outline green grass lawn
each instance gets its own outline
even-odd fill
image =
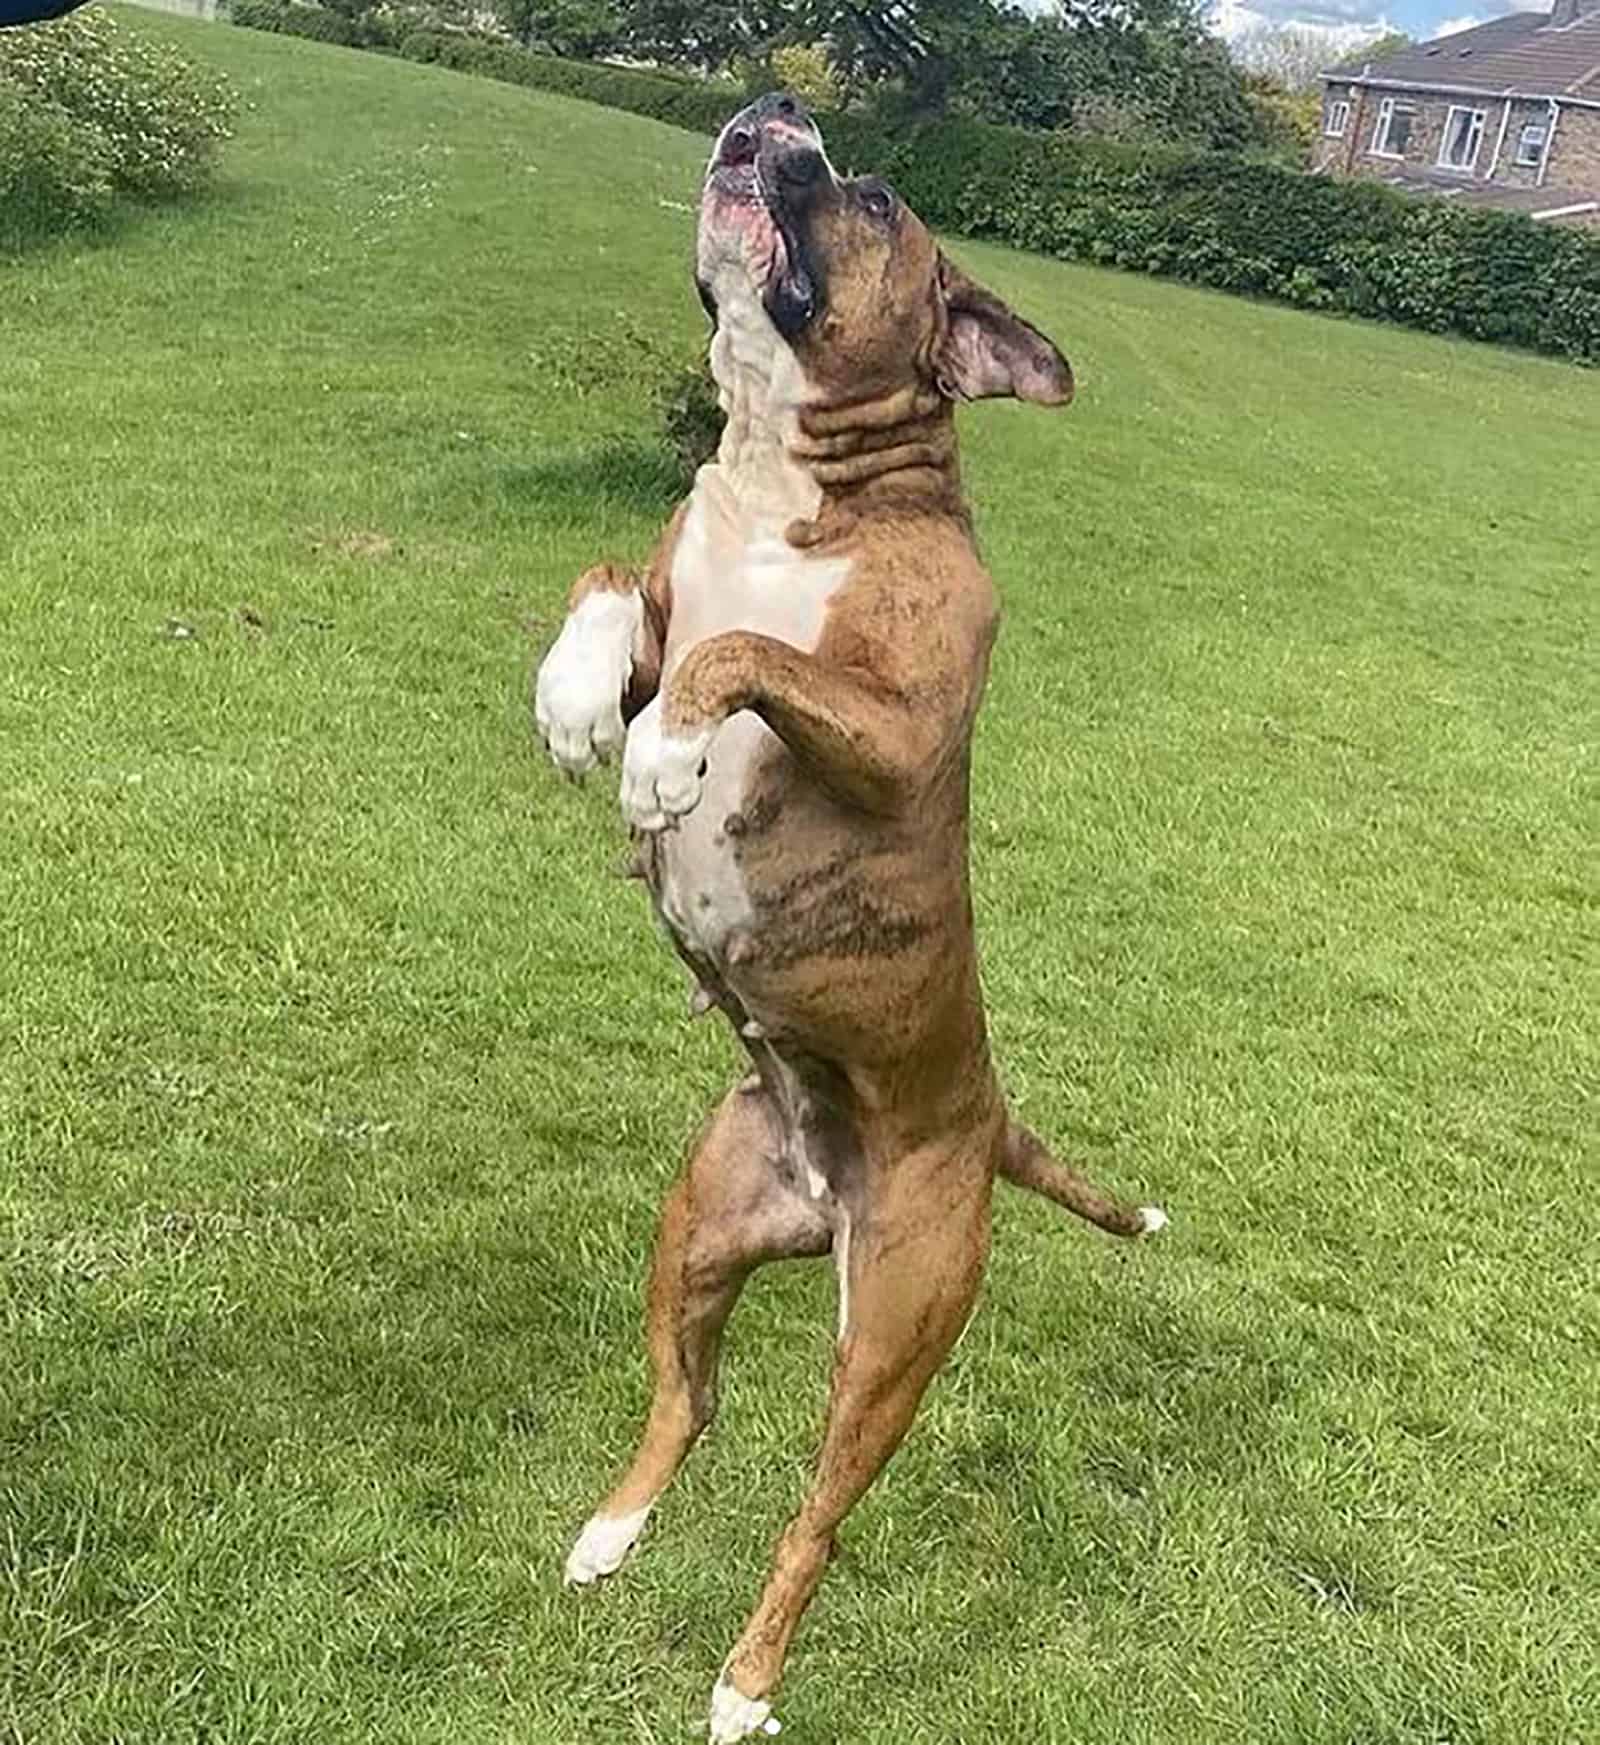
[[[600,553],[641,554],[669,506],[644,407],[652,373],[702,331],[687,266],[702,141],[623,115],[296,40],[140,18],[231,73],[251,98],[217,198],[0,271],[0,1738],[12,1745],[669,1741],[689,1736],[805,1478],[823,1404],[833,1305],[826,1266],[763,1274],[734,1325],[722,1416],[622,1579],[575,1599],[557,1585],[565,1546],[632,1441],[648,1388],[636,1323],[655,1206],[700,1113],[736,1069],[729,1041],[684,1019],[686,985],[620,862],[614,777],[570,790],[531,747],[525,681],[573,572]],[[1172,1232],[1129,1251],[1037,1203],[1003,1198],[984,1306],[901,1455],[849,1524],[777,1705],[794,1741],[1072,1741],[1074,1745],[1577,1745],[1600,1738],[1600,1211],[1595,1200],[1597,377],[1567,367],[964,245],[957,253],[1064,344],[1083,389],[1065,416],[1001,407],[967,415],[967,476],[1008,615],[976,757],[976,897],[997,1048],[1021,1111],[1113,1186],[1168,1205]]]

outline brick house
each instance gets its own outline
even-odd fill
[[[1448,37],[1408,47],[1375,61],[1344,64],[1325,73],[1321,136],[1311,166],[1318,173],[1381,179],[1408,190],[1525,212],[1536,219],[1553,219],[1600,228],[1600,0],[1557,0],[1550,14],[1518,12]]]

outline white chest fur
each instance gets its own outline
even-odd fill
[[[813,505],[793,506],[788,514],[751,514],[727,469],[719,463],[701,469],[682,528],[672,571],[672,610],[666,655],[668,673],[689,649],[710,637],[732,630],[757,631],[809,652],[817,645],[829,601],[849,568],[845,560],[812,558],[789,544],[783,533],[790,521]],[[792,506],[800,493],[790,492]]]
[[[787,448],[806,387],[796,359],[776,331],[742,273],[731,268],[712,278],[720,319],[711,357],[728,420],[717,460],[699,471],[672,567],[672,608],[664,664],[664,686],[689,648],[734,629],[756,632],[811,652],[820,638],[829,602],[848,573],[848,560],[810,557],[784,537],[790,524],[817,511],[820,489],[790,458]],[[750,906],[723,823],[744,801],[752,765],[771,736],[756,714],[745,712],[724,723],[708,746],[701,802],[664,841],[658,900],[668,924],[690,947],[719,960],[730,932],[749,923]]]
[[[673,565],[673,606],[667,653],[668,668],[698,641],[731,629],[757,630],[809,651],[816,646],[828,600],[844,575],[841,561],[809,558],[784,537],[792,522],[815,514],[822,492],[807,472],[790,458],[789,448],[807,389],[797,358],[773,326],[740,264],[723,264],[711,274],[719,319],[710,357],[727,420],[717,459],[699,471]]]

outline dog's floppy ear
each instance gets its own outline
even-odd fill
[[[938,292],[947,316],[946,334],[934,360],[937,386],[948,398],[964,400],[1007,396],[1049,406],[1067,405],[1075,392],[1071,366],[1048,338],[1013,312],[1002,300],[971,279],[941,253],[938,264]]]

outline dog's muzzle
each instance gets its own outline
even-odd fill
[[[753,226],[752,234],[764,234],[773,245],[764,252],[762,299],[775,326],[789,338],[815,318],[823,301],[823,276],[807,242],[807,216],[818,196],[835,185],[817,126],[798,99],[786,93],[770,93],[749,105],[725,125],[712,154],[702,206],[702,240]]]
[[[729,120],[718,139],[708,171],[708,185],[721,192],[763,199],[770,207],[818,180],[826,171],[819,130],[799,100],[786,93],[767,93]]]

